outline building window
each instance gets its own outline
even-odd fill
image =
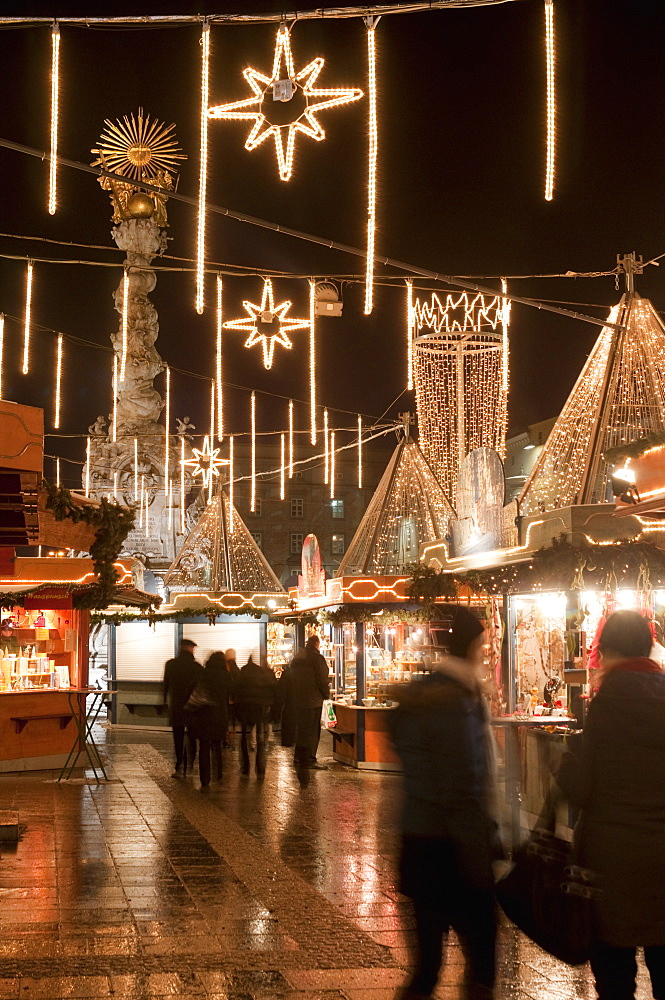
[[[301,498],[295,498],[290,500],[291,518],[303,518],[304,514],[304,500]]]
[[[302,550],[304,538],[303,533],[291,533],[290,538],[290,550],[291,554],[300,554]]]
[[[252,532],[252,536],[255,542],[260,549],[262,546],[262,532]]]
[[[343,519],[345,515],[344,508],[344,499],[334,499],[330,501],[332,517],[335,519]]]
[[[255,509],[252,513],[250,510],[250,517],[262,517],[262,500],[259,498],[255,498]]]
[[[342,534],[333,534],[332,537],[331,550],[333,555],[341,555],[345,552],[344,535]]]

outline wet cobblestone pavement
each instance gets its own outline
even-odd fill
[[[0,1000],[59,1000],[63,998],[139,1000],[174,996],[222,1000],[391,1000],[408,964],[408,947],[413,924],[409,904],[395,889],[394,866],[397,844],[394,822],[399,800],[399,777],[358,772],[332,762],[329,771],[309,772],[306,786],[299,783],[289,751],[271,744],[266,778],[241,776],[235,748],[224,754],[224,778],[202,794],[197,778],[173,779],[169,735],[101,730],[99,734],[110,780],[99,785],[82,777],[59,785],[51,772],[0,776],[0,809],[17,809],[24,832],[18,845],[0,844]],[[547,956],[508,925],[501,927],[498,1000],[560,1000],[595,997],[589,969],[572,969]],[[453,939],[436,996],[442,1000],[457,1000],[463,962]],[[638,1000],[652,996],[641,969]],[[322,737],[323,760],[330,737]]]

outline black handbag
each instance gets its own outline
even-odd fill
[[[212,706],[216,704],[215,699],[211,696],[203,682],[199,681],[194,688],[184,706],[184,711],[189,712],[196,712],[206,707]]]
[[[594,936],[594,899],[597,895],[596,879],[592,872],[576,864],[572,845],[554,835],[556,798],[550,795],[536,827],[526,842],[516,851],[512,870],[496,884],[496,892],[499,903],[510,920],[532,940],[551,955],[570,965],[580,965],[588,961]]]

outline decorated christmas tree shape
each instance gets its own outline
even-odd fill
[[[608,482],[613,466],[604,456],[611,449],[665,431],[665,327],[650,301],[637,296],[631,288],[611,312],[608,320],[613,326],[604,327],[537,461],[520,498],[521,514],[534,515],[572,504],[602,503],[612,499],[608,494]]]
[[[225,492],[221,489],[208,503],[166,575],[165,584],[172,594],[187,593],[283,594],[284,590],[245,524],[229,501]]]
[[[409,437],[408,420],[404,420],[404,435],[395,450],[357,530],[339,567],[338,575],[392,575],[404,573],[407,567],[418,560],[421,545],[443,537],[448,533],[448,521],[455,516],[453,509],[415,441]]]

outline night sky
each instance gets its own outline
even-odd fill
[[[448,274],[479,276],[498,288],[497,276],[612,270],[617,254],[635,250],[647,260],[665,252],[663,202],[665,194],[663,42],[665,38],[665,4],[647,0],[555,0],[558,51],[559,127],[557,186],[553,203],[544,202],[544,103],[543,6],[541,0],[519,0],[497,6],[386,16],[377,28],[380,148],[377,252]],[[178,140],[189,157],[180,170],[179,192],[196,197],[198,181],[199,27],[128,30],[62,26],[60,154],[88,164],[105,120],[143,109],[175,126]],[[250,154],[244,150],[247,122],[211,122],[209,201],[350,245],[364,246],[367,104],[362,102],[321,113],[326,142],[297,138],[294,178],[280,182],[271,141]],[[332,409],[336,426],[349,426],[358,410],[369,420],[416,405],[408,392],[390,407],[405,385],[404,286],[377,288],[375,314],[364,318],[362,284],[343,285],[344,317],[319,323],[320,402]],[[58,213],[46,214],[48,164],[1,148],[1,233],[112,247],[109,199],[93,176],[60,168]],[[514,431],[558,413],[600,330],[596,327],[518,306],[512,321],[510,424]],[[111,297],[122,271],[82,266],[36,264],[33,322],[106,347],[118,321]],[[44,27],[0,30],[0,78],[3,82],[0,137],[48,149],[50,30]],[[288,354],[277,347],[273,371],[263,370],[259,350],[243,351],[243,333],[228,333],[225,342],[226,377],[241,388],[228,393],[227,428],[246,432],[249,422],[248,388],[276,395],[259,395],[259,427],[267,431],[285,428],[288,397],[307,400],[307,335]],[[362,260],[211,215],[208,245],[209,261],[305,273],[352,275],[362,271]],[[209,378],[214,372],[214,310],[195,314],[193,274],[162,273],[152,297],[160,316],[159,351],[168,363]],[[296,66],[324,55],[320,86],[366,86],[365,31],[361,19],[304,21],[291,33]],[[212,27],[211,104],[250,96],[240,71],[247,65],[270,71],[276,25]],[[98,414],[109,410],[111,353],[67,342],[62,434],[81,435]],[[34,329],[34,373],[20,375],[21,326],[8,319],[4,375],[7,398],[45,407],[47,430],[51,429],[55,336]],[[619,296],[614,278],[512,280],[509,288],[517,294],[557,301],[603,318]],[[136,14],[137,3],[48,3],[4,0],[2,16]],[[70,248],[1,236],[0,253],[121,263],[120,251]],[[209,383],[173,373],[174,414],[189,414],[204,428]],[[169,253],[190,259],[195,249],[195,210],[169,202]],[[0,307],[8,316],[22,317],[25,263],[2,259],[0,263]],[[261,281],[258,277],[226,280],[226,317],[242,315],[242,300],[260,297]],[[665,260],[638,279],[637,288],[665,310]],[[293,315],[307,315],[307,282],[277,281],[276,296],[293,299]],[[83,441],[47,439],[47,452],[83,458]],[[149,2],[140,13],[195,13],[194,4]],[[276,9],[269,3],[225,3],[214,11],[263,12]],[[306,403],[299,407],[299,424],[307,426]]]

